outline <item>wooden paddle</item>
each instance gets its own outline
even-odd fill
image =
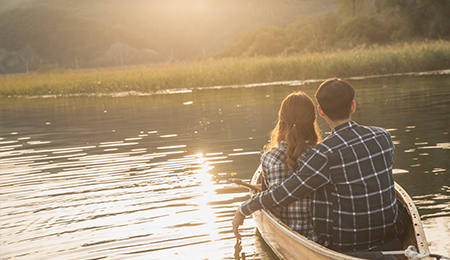
[[[228,180],[229,183],[233,183],[237,184],[241,186],[244,186],[257,192],[261,192],[262,190],[262,189],[261,185],[254,185],[247,183],[240,179],[230,178]]]

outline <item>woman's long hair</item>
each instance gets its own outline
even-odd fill
[[[309,141],[312,147],[321,141],[319,130],[316,120],[316,113],[315,106],[311,98],[303,92],[294,92],[289,95],[282,101],[276,126],[271,132],[270,137],[270,142],[264,148],[267,152],[275,146],[280,144],[281,141],[285,141],[288,146],[284,161],[294,172],[299,167],[297,160],[308,148],[306,141]]]

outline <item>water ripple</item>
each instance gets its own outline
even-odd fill
[[[157,147],[152,151],[145,148],[134,148],[124,152],[125,147],[139,145],[138,141],[149,135],[136,138],[130,137],[123,141],[102,142],[96,145],[69,147],[47,147],[43,149],[26,149],[21,145],[13,145],[18,142],[2,139],[0,150],[1,201],[2,241],[2,259],[18,259],[30,257],[34,259],[48,259],[62,256],[66,259],[81,257],[102,258],[107,256],[113,258],[150,256],[153,260],[178,248],[202,248],[205,255],[211,254],[211,250],[204,250],[204,244],[213,244],[232,236],[228,223],[233,214],[235,208],[228,205],[242,196],[239,192],[246,194],[246,190],[234,188],[226,184],[215,183],[208,172],[214,165],[232,162],[227,156],[242,156],[256,152],[232,153],[225,157],[223,153],[191,154],[179,150],[187,145],[169,145]],[[115,151],[99,153],[98,148],[114,148],[119,148]],[[28,141],[30,145],[49,143],[44,141]],[[159,137],[177,137],[176,133]]]

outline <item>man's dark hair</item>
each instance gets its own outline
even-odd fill
[[[354,98],[355,92],[353,87],[347,81],[340,79],[336,78],[332,78],[327,80],[321,84],[315,94],[316,99],[320,106],[323,112],[333,121],[340,120],[348,119],[350,116],[352,102]]]

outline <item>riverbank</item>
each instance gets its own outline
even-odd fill
[[[266,57],[236,58],[200,60],[134,67],[84,70],[61,70],[45,72],[36,72],[18,75],[1,75],[0,80],[0,96],[6,97],[21,96],[84,94],[126,92],[134,91],[144,93],[153,93],[162,90],[184,88],[190,89],[204,87],[232,85],[278,81],[301,80],[335,77],[345,78],[355,76],[362,76],[450,69],[450,41],[429,41],[427,42],[398,44],[389,46],[361,47],[346,51],[306,54],[294,56]]]

